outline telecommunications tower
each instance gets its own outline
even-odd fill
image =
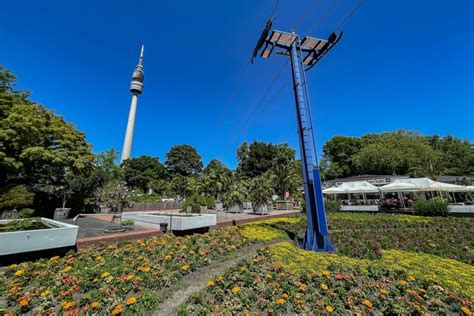
[[[142,45],[138,64],[135,69],[133,73],[130,88],[132,94],[132,98],[130,108],[126,132],[122,151],[121,162],[125,160],[130,158],[133,138],[134,129],[138,96],[142,93],[143,89],[144,75],[142,63],[143,63],[143,58],[144,46]]]

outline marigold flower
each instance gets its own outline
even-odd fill
[[[407,284],[408,282],[404,280],[400,280],[399,282],[400,286],[401,284],[402,286]]]
[[[102,278],[106,278],[111,275],[107,272],[103,272],[101,275]]]
[[[328,313],[334,312],[332,311],[334,310],[332,306],[326,306],[326,308],[325,308]]]
[[[166,255],[165,258],[166,260],[170,260],[172,258],[171,255]]]
[[[142,270],[140,271],[145,272],[149,272],[150,271],[150,267],[144,267],[140,269]]]
[[[3,315],[5,316],[14,316],[14,314],[10,312],[8,312]]]
[[[126,280],[130,280],[133,279],[134,275],[135,274],[128,274],[126,278]]]
[[[329,271],[325,271],[321,274],[326,277],[330,277],[330,272]]]
[[[380,292],[385,295],[389,294],[387,293],[389,292],[385,289],[381,289]]]
[[[286,299],[290,296],[286,293],[285,292],[282,296]]]
[[[231,289],[232,293],[236,294],[237,293],[240,291],[240,287],[236,286],[237,287],[234,287]]]
[[[413,281],[416,279],[414,276],[408,276],[408,280]]]
[[[465,307],[461,307],[461,311],[467,316],[472,316],[473,314],[469,309]]]
[[[61,305],[63,309],[67,310],[73,307],[74,305],[75,304],[71,301],[65,301],[61,303]]]
[[[54,261],[60,258],[59,256],[54,256],[50,258],[50,261]]]
[[[308,286],[307,285],[302,283],[299,287],[299,290],[304,291],[306,290]]]
[[[65,270],[66,272],[72,269],[72,267],[71,266],[67,266],[64,268],[64,272]]]
[[[215,285],[214,281],[211,280],[207,282],[207,286],[210,287],[214,286]]]
[[[49,295],[50,294],[52,293],[48,290],[45,290],[47,291],[43,291],[40,295],[42,296],[40,297],[45,297]]]
[[[319,286],[324,290],[328,290],[330,288],[325,284],[323,283]]]
[[[91,308],[95,309],[99,307],[100,305],[101,304],[97,301],[95,301],[91,303]]]
[[[11,269],[15,269],[17,266],[17,264],[14,264],[10,265],[10,267]]]
[[[373,305],[369,300],[365,300],[361,303],[364,305],[369,308],[372,308],[373,306]]]
[[[129,297],[131,298],[127,299],[126,304],[129,305],[135,304],[137,300],[136,299],[135,297]]]
[[[19,303],[21,307],[25,307],[28,306],[29,302],[28,298],[22,298],[19,302]]]
[[[280,304],[285,304],[286,303],[285,299],[281,298],[279,299],[278,300],[277,298],[276,303],[282,305]]]
[[[181,248],[182,250],[186,250],[187,248],[186,244],[185,246],[184,244]]]
[[[181,268],[182,270],[187,271],[189,269],[189,265],[183,265]]]
[[[270,279],[272,279],[272,275],[270,274],[265,274],[265,278]]]
[[[15,272],[15,276],[19,276],[23,275],[25,271],[23,270],[19,270]]]
[[[415,295],[418,293],[416,291],[411,289],[408,289],[404,291],[409,294]]]
[[[118,305],[112,310],[112,314],[115,315],[117,315],[121,313],[123,311],[123,307],[122,305]]]

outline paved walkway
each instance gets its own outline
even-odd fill
[[[147,228],[135,225],[133,227],[127,228],[127,232],[115,233],[105,233],[105,230],[109,227],[112,216],[111,214],[84,214],[84,217],[79,217],[75,224],[79,226],[77,245],[80,248],[88,245],[106,242],[130,239],[143,238],[149,237],[160,233],[159,229]],[[299,210],[293,210],[283,211],[285,210],[272,211],[265,215],[259,215],[249,211],[245,211],[242,213],[236,213],[216,212],[211,210],[204,213],[211,214],[216,214],[217,218],[217,224],[214,228],[218,228],[227,226],[236,225],[257,221],[297,214],[302,212]],[[154,211],[128,212],[129,213],[162,213],[179,212],[179,210],[168,210],[166,211]],[[73,219],[69,219],[62,221],[67,223],[74,224]]]

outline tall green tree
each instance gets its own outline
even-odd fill
[[[167,160],[166,160],[165,164],[169,171],[174,174],[178,174],[184,176],[190,176],[195,175],[201,172],[203,165],[201,157],[197,151],[193,146],[189,145],[177,145],[172,147],[170,151],[166,155]]]
[[[362,147],[362,142],[360,139],[353,137],[339,136],[335,136],[323,145],[323,161],[327,166],[331,167],[331,171],[326,175],[333,175],[339,177],[347,177],[355,175],[357,171],[353,159],[354,155],[358,153]]]
[[[159,158],[142,155],[142,156],[125,160],[122,164],[125,180],[129,187],[134,187],[139,188],[145,192],[148,188],[148,185],[151,181],[156,180],[165,179],[167,176],[167,171],[165,167],[160,163]]]

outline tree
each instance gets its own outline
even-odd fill
[[[242,143],[237,150],[237,155],[238,161],[237,172],[239,175],[252,178],[263,174],[272,168],[276,164],[284,164],[294,160],[295,151],[287,144],[272,145],[271,143],[267,143],[254,141],[250,146],[247,142]]]
[[[129,186],[138,188],[144,191],[144,192],[148,189],[148,185],[151,181],[156,180],[165,179],[167,176],[167,171],[165,167],[159,162],[159,158],[147,156],[144,155],[137,158],[133,158],[125,160],[122,164],[125,180]]]
[[[254,211],[264,206],[271,198],[274,191],[273,188],[273,178],[271,174],[267,173],[267,174],[255,178],[251,181],[250,188],[250,192],[249,197],[253,204]]]
[[[359,152],[362,146],[362,142],[360,139],[353,137],[339,136],[335,136],[323,145],[323,159],[325,163],[329,164],[333,170],[337,170],[337,172],[327,174],[328,178],[329,176],[348,177],[356,174],[356,168],[352,157]]]
[[[170,184],[168,180],[160,179],[156,180],[154,180],[150,181],[147,185],[148,189],[154,190],[152,191],[160,196],[165,196],[169,193],[170,189]]]
[[[32,205],[34,200],[34,193],[30,192],[25,185],[19,185],[11,188],[0,194],[0,209],[11,209],[15,210],[19,207],[23,207]]]
[[[195,175],[201,172],[203,165],[201,159],[201,157],[195,148],[189,145],[177,145],[172,147],[170,151],[166,154],[167,160],[165,164],[169,171],[174,174],[178,174],[184,176],[190,176]]]

